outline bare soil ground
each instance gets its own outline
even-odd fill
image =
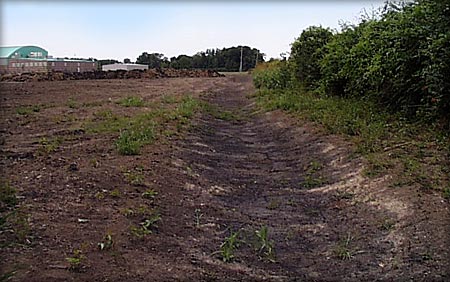
[[[377,281],[449,281],[449,205],[440,195],[403,188],[390,188],[390,176],[370,180],[361,175],[365,162],[354,155],[352,145],[339,136],[328,135],[311,124],[298,121],[280,112],[264,113],[258,110],[249,96],[254,90],[249,75],[231,75],[221,78],[191,78],[34,82],[1,84],[1,128],[2,140],[1,163],[2,175],[17,191],[16,219],[0,231],[0,274],[10,276],[11,281]],[[87,123],[95,121],[98,112],[107,110],[127,117],[147,111],[149,107],[123,107],[115,102],[127,96],[141,96],[146,103],[157,105],[163,101],[175,100],[187,94],[203,100],[210,106],[192,120],[190,126],[147,145],[138,156],[120,156],[114,145],[118,133],[91,133],[85,129]],[[39,110],[25,113],[17,109],[39,105]],[[142,222],[148,222],[148,232],[143,232]]]

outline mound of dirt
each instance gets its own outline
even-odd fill
[[[125,71],[126,70],[111,71],[75,72],[74,73],[62,72],[34,73],[8,74],[0,75],[0,81],[28,82],[29,81],[51,81],[74,80],[112,79],[141,79],[143,78],[148,79],[168,77],[220,77],[224,75],[212,70],[198,70],[176,69],[150,69],[148,70],[137,70]]]

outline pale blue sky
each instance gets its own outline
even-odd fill
[[[48,50],[54,57],[75,56],[79,57],[112,58],[122,60],[129,57],[133,62],[142,52],[158,52],[170,57],[182,54],[192,55],[208,48],[219,48],[246,45],[257,48],[267,54],[266,58],[279,57],[280,53],[290,51],[290,45],[300,34],[302,30],[311,25],[318,25],[338,29],[340,20],[355,22],[364,8],[369,11],[383,5],[383,1],[370,0],[362,1],[215,1],[97,1],[21,1],[1,0],[1,35],[0,42],[2,46],[23,45],[38,45]]]

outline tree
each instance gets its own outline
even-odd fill
[[[124,61],[125,64],[127,64],[131,63],[131,60],[129,58],[125,58]]]
[[[103,65],[107,65],[117,63],[119,63],[119,61],[112,59],[104,59],[102,60],[98,60],[97,63],[98,69],[101,70]]]
[[[291,47],[291,55],[290,60],[294,68],[294,73],[297,78],[308,87],[316,86],[321,77],[320,72],[320,61],[323,57],[325,53],[324,46],[329,42],[333,35],[329,28],[324,28],[320,26],[312,26],[309,27],[301,33],[300,37],[295,40]]]
[[[164,55],[159,53],[152,53],[150,54],[146,52],[144,52],[137,58],[136,63],[139,64],[144,64],[149,66],[149,68],[160,68],[163,62]]]

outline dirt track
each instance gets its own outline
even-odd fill
[[[428,194],[419,199],[412,192],[387,190],[388,178],[371,180],[361,176],[362,162],[353,156],[352,146],[339,137],[327,135],[306,123],[299,123],[279,112],[260,113],[248,95],[254,91],[250,76],[230,76],[225,78],[156,80],[137,83],[114,81],[98,82],[102,91],[94,95],[79,87],[82,82],[72,82],[76,100],[93,103],[92,99],[106,100],[104,87],[110,87],[113,99],[135,93],[149,100],[156,99],[158,95],[179,95],[190,92],[208,102],[213,109],[195,118],[189,131],[180,136],[148,146],[140,156],[125,157],[117,155],[112,146],[114,136],[99,136],[69,132],[74,138],[63,142],[61,149],[46,157],[34,155],[32,137],[51,131],[60,132],[81,121],[76,118],[65,124],[54,124],[46,117],[65,111],[61,105],[44,111],[28,123],[12,118],[2,124],[8,134],[4,145],[2,167],[14,186],[19,187],[22,203],[30,217],[32,230],[27,247],[17,246],[2,250],[3,272],[18,269],[12,281],[240,281],[410,281],[445,281],[448,277],[447,205],[436,195]],[[2,109],[6,113],[19,104],[31,104],[42,99],[47,92],[57,91],[54,83],[21,85],[22,97],[14,86],[8,86],[6,103]],[[161,219],[153,233],[139,239],[130,235],[129,226],[142,220],[139,215],[124,216],[124,209],[142,206],[159,211]],[[219,247],[235,231],[238,239],[231,262],[224,262]],[[123,172],[132,170],[139,166],[145,178],[144,184],[132,185],[124,179]],[[74,249],[82,250],[84,257],[81,267],[75,271],[69,269],[66,259]],[[106,234],[111,234],[115,244],[109,251],[99,251],[97,245]],[[262,249],[255,232],[267,226],[269,241]],[[71,111],[81,120],[92,115],[91,109],[82,108]],[[158,192],[154,200],[142,199],[141,194],[150,187]],[[107,196],[117,186],[122,192],[120,197]],[[97,195],[103,190],[106,196],[100,199]],[[91,165],[94,158],[99,165]],[[80,218],[89,221],[79,223]]]

